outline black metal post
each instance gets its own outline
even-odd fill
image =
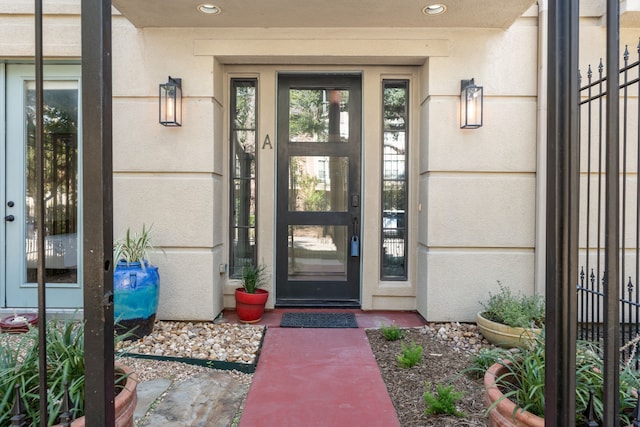
[[[20,394],[20,384],[16,384],[14,387],[14,401],[11,412],[12,416],[11,421],[11,427],[26,427],[27,423],[26,419],[26,415],[24,412],[24,407],[21,395]]]
[[[36,80],[35,95],[35,154],[36,190],[35,207],[36,211],[37,249],[38,322],[39,362],[39,409],[41,416],[40,426],[44,427],[48,425],[47,397],[46,350],[46,303],[45,226],[44,186],[44,175],[43,116],[44,112],[43,101],[43,15],[42,0],[36,0],[35,5],[35,76]]]
[[[619,273],[620,223],[619,214],[620,210],[619,199],[619,93],[619,0],[607,0],[606,29],[607,50],[606,54],[607,78],[606,123],[606,134],[605,221],[605,273],[606,281],[604,291],[605,295],[604,314],[604,365],[603,420],[605,426],[619,426],[619,365],[620,357],[618,352],[620,347],[619,324]]]
[[[66,380],[64,383],[64,391],[61,409],[62,412],[59,417],[59,423],[62,424],[62,427],[70,427],[73,420],[70,405],[69,390],[68,383]]]
[[[546,403],[545,422],[548,427],[562,427],[575,425],[576,412],[575,393],[575,363],[577,316],[577,300],[575,289],[578,272],[577,260],[578,248],[579,156],[579,115],[578,32],[579,0],[551,0],[549,4],[548,89],[547,213],[546,256],[546,346],[545,399]]]
[[[81,20],[82,33],[83,179],[84,189],[83,193],[84,231],[83,237],[84,283],[85,348],[85,368],[87,373],[85,383],[85,407],[86,425],[94,427],[114,426],[115,421],[114,388],[113,264],[112,137],[112,118],[111,25],[111,0],[83,0]]]

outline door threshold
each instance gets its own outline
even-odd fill
[[[361,308],[361,303],[358,301],[322,301],[300,300],[280,300],[275,303],[275,308],[326,308],[359,309]]]

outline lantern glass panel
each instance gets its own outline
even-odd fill
[[[460,105],[461,109],[460,115],[461,121],[461,128],[478,128],[482,126],[483,116],[483,88],[475,85],[469,85],[462,90],[461,93]]]
[[[168,82],[160,85],[159,102],[159,119],[160,123],[166,126],[180,126],[181,124],[182,111],[181,92],[181,87],[173,82]]]

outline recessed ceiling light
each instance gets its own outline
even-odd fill
[[[447,9],[446,5],[438,3],[439,4],[433,4],[426,6],[422,9],[422,13],[426,15],[438,15],[443,14],[446,10]]]
[[[221,9],[217,6],[212,4],[201,4],[197,6],[197,10],[202,13],[216,15],[221,13]]]

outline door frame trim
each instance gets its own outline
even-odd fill
[[[0,241],[5,243],[0,245],[0,283],[4,283],[0,287],[0,307],[6,307],[7,303],[6,294],[7,275],[6,262],[6,223],[3,219],[6,214],[6,172],[0,175],[0,203],[2,207],[0,211],[3,220],[0,229]],[[6,128],[7,119],[6,112],[6,87],[7,83],[6,64],[0,62],[0,165],[2,165],[4,171],[6,171]]]

